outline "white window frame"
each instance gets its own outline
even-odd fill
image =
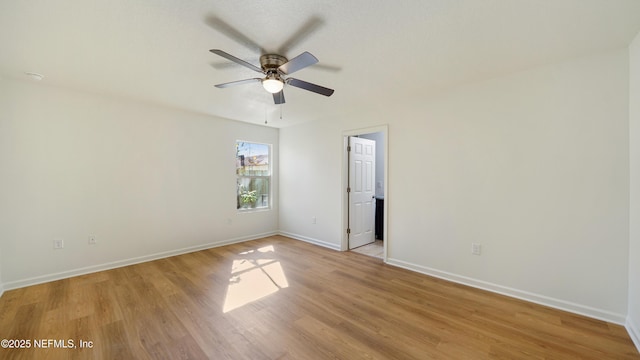
[[[238,212],[250,212],[270,210],[272,208],[273,178],[273,169],[272,160],[273,146],[272,144],[245,140],[236,140],[235,144],[237,148],[240,143],[247,143],[267,146],[268,150],[268,175],[250,175],[250,176],[238,174],[237,165],[235,170],[236,174],[236,207]],[[241,179],[268,179],[268,192],[267,197],[268,197],[266,206],[256,207],[242,207],[238,200],[239,192],[239,188]],[[238,153],[236,150],[236,163],[238,160]]]

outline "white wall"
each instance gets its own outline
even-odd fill
[[[0,295],[1,297],[4,291],[4,285],[2,277],[2,252],[0,247]]]
[[[188,250],[202,248],[277,232],[278,219],[277,184],[278,130],[124,100],[70,91],[24,82],[2,81],[0,86],[0,168],[2,172],[0,187],[0,234],[2,253],[2,277],[5,289]],[[235,181],[235,139],[273,143],[275,165],[274,192],[274,211],[239,214],[236,210]],[[52,239],[64,239],[65,249],[53,250]],[[97,236],[98,245],[88,245],[88,234]]]
[[[630,234],[629,259],[629,291],[627,327],[638,349],[640,350],[640,32],[630,47],[630,124],[629,128],[630,138]]]
[[[341,188],[341,176],[340,167],[341,159],[342,135],[340,131],[324,122],[318,122],[311,126],[303,126],[280,129],[280,209],[288,209],[280,212],[279,227],[283,234],[340,250],[342,213],[339,207],[334,207],[341,202],[341,193],[335,190]],[[311,220],[316,217],[316,224]]]
[[[281,229],[334,245],[339,243],[341,229],[336,214],[341,213],[340,191],[342,131],[389,123],[388,201],[389,205],[388,254],[390,263],[600,318],[622,323],[627,313],[629,170],[628,109],[628,52],[622,50],[591,57],[576,59],[458,88],[431,98],[418,95],[405,103],[380,106],[373,99],[368,107],[354,104],[352,112],[340,118],[281,129]],[[298,202],[311,188],[318,196],[311,210],[306,202]],[[322,230],[305,220],[313,214],[327,218]],[[470,255],[472,242],[482,243],[482,256]],[[292,160],[305,161],[308,165],[301,169]]]

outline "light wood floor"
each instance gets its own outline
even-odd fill
[[[0,299],[0,339],[31,339],[32,349],[0,349],[0,359],[375,359],[640,359],[624,327],[540,306],[433,278],[383,264],[381,260],[351,252],[337,252],[283,237],[277,236],[184,255],[5,292]],[[76,349],[33,348],[33,339],[73,340]],[[94,348],[79,348],[79,340],[93,341]]]

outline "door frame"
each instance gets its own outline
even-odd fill
[[[343,131],[342,135],[343,139],[342,144],[342,185],[341,189],[342,209],[342,237],[340,249],[343,251],[348,251],[348,238],[347,229],[349,222],[348,216],[349,212],[349,208],[347,192],[348,182],[348,160],[347,147],[349,142],[347,137],[373,133],[382,133],[384,141],[383,147],[384,161],[384,195],[385,199],[384,204],[383,229],[383,261],[387,263],[389,239],[388,235],[389,197],[388,187],[389,157],[388,125],[384,125],[348,130]]]

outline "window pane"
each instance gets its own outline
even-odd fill
[[[270,176],[269,159],[269,150],[270,146],[265,144],[260,144],[238,141],[236,144],[237,149],[236,168],[237,175],[242,176]]]
[[[237,199],[237,209],[252,209],[267,208],[271,205],[269,197],[270,193],[270,145],[240,141],[236,141],[236,148]]]
[[[238,181],[237,209],[263,208],[269,207],[269,177],[240,177]]]

